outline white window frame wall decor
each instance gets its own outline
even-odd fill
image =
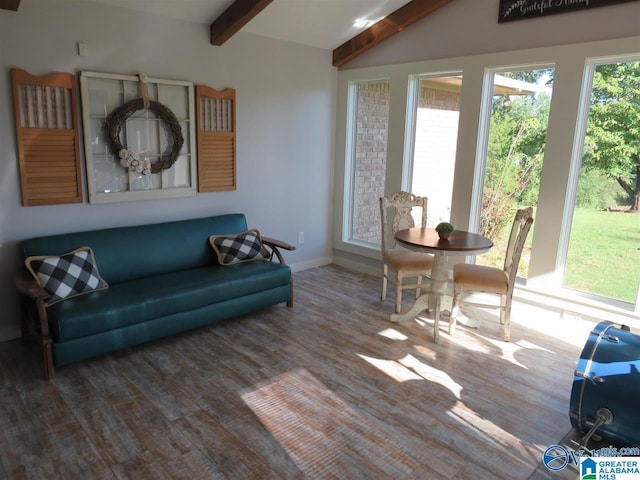
[[[197,191],[197,165],[195,135],[194,86],[192,82],[151,78],[146,78],[149,99],[161,103],[170,109],[179,121],[184,139],[184,144],[173,166],[158,173],[145,175],[130,172],[120,164],[120,159],[109,149],[104,130],[104,123],[108,114],[126,102],[141,97],[139,88],[140,76],[90,72],[81,72],[80,77],[86,170],[90,203],[104,203],[195,196]],[[149,157],[152,162],[168,149],[172,140],[167,130],[149,109],[135,111],[124,123],[120,137],[124,147],[142,157]]]

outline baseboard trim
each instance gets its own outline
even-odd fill
[[[334,264],[356,272],[362,273],[378,277],[381,277],[381,268],[363,264],[363,263],[339,257],[334,257],[332,262]]]
[[[293,263],[289,265],[293,273],[313,268],[324,266],[333,263],[333,257],[329,256],[326,256],[307,261]]]

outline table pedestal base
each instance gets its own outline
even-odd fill
[[[452,296],[446,294],[446,290],[448,279],[448,269],[446,256],[443,254],[435,254],[430,279],[430,286],[429,291],[417,298],[413,306],[405,313],[392,314],[389,319],[395,323],[414,318],[422,312],[426,310],[434,312],[434,342],[438,343],[439,337],[439,323],[441,310],[447,309],[451,311]]]
[[[410,310],[403,314],[394,314],[389,317],[392,322],[398,322],[414,318],[424,310],[432,310],[434,314],[434,343],[439,340],[439,323],[441,310],[447,309],[451,312],[451,297],[446,294],[448,277],[448,256],[461,255],[476,255],[487,251],[494,245],[490,239],[478,234],[459,230],[455,230],[447,240],[441,240],[435,229],[424,227],[419,228],[415,227],[401,230],[395,233],[394,238],[403,246],[413,251],[434,253],[434,260],[431,271],[431,279],[429,289],[425,294],[417,298]],[[452,324],[450,324],[450,333],[453,334]],[[465,325],[472,326],[468,323],[463,321]]]

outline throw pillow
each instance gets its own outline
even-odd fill
[[[108,288],[106,281],[100,277],[95,260],[92,249],[88,247],[82,247],[67,253],[56,256],[36,256],[28,257],[25,261],[26,267],[40,285],[51,297],[44,302],[48,306],[72,297]]]
[[[269,251],[264,247],[258,229],[254,229],[244,232],[225,235],[213,235],[209,237],[209,241],[217,255],[219,261],[221,265],[230,265],[247,261],[262,260],[270,260],[271,256]]]

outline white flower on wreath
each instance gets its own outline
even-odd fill
[[[151,173],[151,163],[149,157],[140,158],[140,154],[132,152],[126,149],[119,150],[120,164],[131,172],[138,173],[138,174],[147,175]]]

